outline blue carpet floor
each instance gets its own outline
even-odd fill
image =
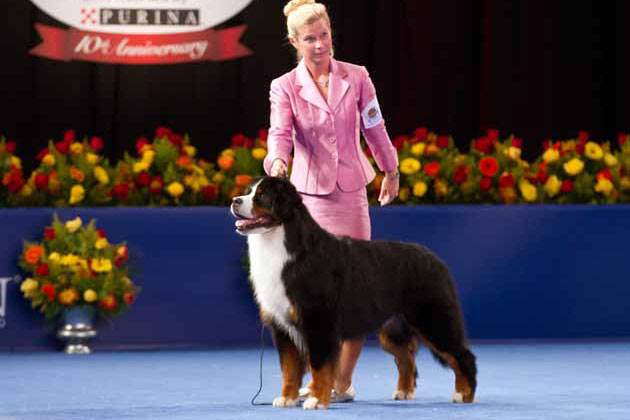
[[[420,376],[416,400],[401,402],[390,401],[396,378],[396,370],[392,357],[376,347],[369,346],[364,349],[355,374],[356,403],[332,404],[328,411],[306,412],[300,408],[280,409],[271,407],[270,403],[279,392],[280,376],[275,351],[266,348],[263,360],[263,389],[257,400],[264,405],[252,406],[249,402],[258,389],[260,349],[185,351],[121,352],[97,352],[88,356],[69,356],[59,353],[0,353],[0,419],[38,420],[143,419],[193,420],[216,419],[385,419],[573,419],[606,420],[630,419],[630,342],[595,343],[511,343],[503,344],[473,343],[479,367],[477,402],[472,404],[450,404],[454,376],[435,362],[424,348],[418,356]]]

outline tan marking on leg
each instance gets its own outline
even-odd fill
[[[326,407],[329,405],[336,372],[336,366],[332,363],[328,363],[318,370],[311,368],[312,380],[312,392],[311,396],[318,399],[320,404]]]
[[[455,374],[455,393],[461,395],[461,401],[456,401],[455,395],[453,401],[454,402],[461,402],[470,403],[474,402],[474,394],[467,378],[463,374],[455,357],[447,353],[438,351],[429,341],[423,338],[423,343],[447,362]]]
[[[292,342],[288,341],[283,343],[278,349],[280,356],[280,361],[283,381],[282,388],[282,396],[293,399],[297,399],[298,395],[298,391],[301,385],[302,379],[305,373],[305,364],[303,356]]]
[[[397,390],[407,394],[414,394],[416,385],[415,380],[416,369],[415,357],[418,347],[415,338],[408,345],[404,346],[397,345],[390,340],[389,339],[386,334],[381,331],[378,335],[379,340],[383,349],[394,356],[399,373],[397,386]]]

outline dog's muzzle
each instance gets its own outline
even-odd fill
[[[236,219],[235,225],[237,233],[244,234],[254,233],[254,230],[258,228],[268,228],[274,225],[274,221],[270,214],[256,215],[251,206],[244,205],[243,197],[234,197],[230,208],[231,212]]]

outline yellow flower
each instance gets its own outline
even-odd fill
[[[599,160],[603,157],[604,153],[602,149],[599,144],[598,144],[594,142],[590,141],[585,144],[584,154],[589,158],[593,160]]]
[[[225,149],[221,152],[221,156],[227,155],[230,156],[234,157],[235,155],[235,154],[234,150],[227,148],[229,149]]]
[[[420,156],[424,153],[426,146],[426,144],[422,142],[417,142],[419,143],[415,143],[411,148],[411,153],[416,156]]]
[[[61,261],[61,257],[59,253],[57,252],[52,252],[48,257],[49,261],[56,262],[54,263],[58,263]]]
[[[72,266],[78,264],[79,264],[80,259],[77,255],[71,254],[67,254],[63,256],[62,256],[59,261],[61,265],[68,266]]]
[[[100,157],[96,154],[92,153],[87,153],[86,156],[87,161],[91,164],[95,164],[99,162],[100,161]]]
[[[168,193],[172,196],[177,198],[178,197],[182,195],[184,191],[184,187],[179,182],[175,181],[168,185],[167,190]]]
[[[204,176],[194,175],[189,175],[184,178],[184,184],[190,187],[194,192],[198,192],[204,187],[208,185],[209,183],[208,179]]]
[[[428,188],[425,182],[421,181],[419,181],[414,184],[413,189],[413,195],[417,197],[421,197],[424,196]]]
[[[408,187],[404,186],[400,188],[399,193],[399,198],[401,202],[405,202],[409,199],[410,191]]]
[[[112,264],[110,260],[108,259],[102,258],[100,259],[96,258],[91,261],[91,269],[94,271],[98,273],[106,272],[110,272],[112,269]]]
[[[154,151],[150,149],[146,149],[142,154],[142,161],[147,163],[150,167],[150,164],[154,161],[155,153]]]
[[[615,167],[618,165],[618,161],[616,157],[613,155],[609,153],[606,153],[604,156],[604,162],[606,165],[606,166],[610,168]]]
[[[223,173],[219,172],[217,172],[212,178],[213,183],[217,184],[221,184],[225,179],[225,177]]]
[[[21,169],[22,165],[21,164],[21,160],[19,157],[15,156],[11,156],[10,160],[10,164],[14,166],[19,169]]]
[[[85,291],[83,295],[83,300],[86,302],[91,303],[97,300],[98,296],[96,292],[94,290],[90,289],[89,289]]]
[[[133,172],[135,173],[139,173],[144,171],[148,169],[150,165],[151,164],[143,160],[140,161],[133,164]]]
[[[407,175],[413,174],[417,172],[421,169],[421,164],[417,159],[413,158],[406,158],[401,161],[400,166],[400,172]]]
[[[54,155],[50,154],[46,154],[42,160],[42,163],[47,166],[51,167],[56,163]]]
[[[71,189],[69,203],[71,204],[75,204],[83,200],[85,196],[85,190],[83,186],[81,185],[74,185]]]
[[[19,194],[24,197],[27,197],[31,195],[33,191],[33,189],[30,185],[26,184],[25,184],[20,191]]]
[[[438,153],[439,153],[440,149],[438,146],[432,143],[428,145],[425,151],[426,154],[429,155],[434,155]]]
[[[504,150],[504,154],[510,158],[514,160],[519,160],[521,155],[521,149],[513,146],[510,146],[510,147]]]
[[[189,157],[193,157],[195,156],[197,151],[195,147],[190,145],[188,145],[183,147],[184,150]]]
[[[578,158],[574,158],[564,164],[563,167],[567,174],[572,175],[576,175],[583,171],[584,165],[584,163]]]
[[[620,179],[620,183],[621,189],[625,191],[630,190],[630,177],[623,177],[621,178]]]
[[[77,155],[82,153],[83,151],[83,146],[81,143],[77,142],[73,142],[70,146],[70,150],[72,154],[76,154]]]
[[[550,163],[554,162],[558,160],[560,155],[558,150],[555,149],[550,147],[544,152],[543,156],[543,160],[548,163]]]
[[[468,157],[468,156],[464,154],[460,154],[456,156],[454,162],[456,166],[460,166],[466,164]]]
[[[562,182],[558,179],[556,175],[553,175],[548,178],[543,187],[544,191],[546,192],[549,197],[553,197],[558,194],[561,188],[562,184]]]
[[[96,240],[95,244],[95,248],[101,250],[107,247],[108,243],[108,242],[106,238],[100,238]]]
[[[260,160],[264,159],[267,153],[267,152],[265,149],[261,148],[254,148],[252,151],[252,155],[255,159]]]
[[[64,305],[70,305],[76,300],[79,298],[78,292],[73,288],[68,288],[70,289],[65,289],[59,293],[59,294],[58,298],[60,303]]]
[[[123,276],[122,281],[126,288],[132,288],[130,287],[134,285],[133,284],[130,278],[126,277],[124,277]]]
[[[65,224],[66,229],[71,233],[73,233],[77,231],[82,225],[82,221],[79,216],[67,222]]]
[[[106,171],[103,167],[99,166],[97,166],[96,168],[95,166],[93,173],[94,173],[94,177],[98,180],[99,183],[104,185],[109,183],[109,177]]]
[[[438,196],[444,196],[448,194],[448,183],[443,179],[436,179],[435,183],[434,184],[434,189],[437,197]]]
[[[535,201],[537,197],[537,190],[535,186],[534,186],[529,182],[525,180],[524,180],[519,183],[519,186],[521,193],[525,200],[531,202],[531,201]]]
[[[602,177],[597,181],[597,182],[595,186],[594,185],[594,190],[607,196],[611,193],[614,188],[614,186],[610,180],[606,178]]]
[[[38,288],[38,281],[35,280],[31,278],[26,278],[21,284],[20,289],[24,294],[28,296],[31,292],[36,291]]]

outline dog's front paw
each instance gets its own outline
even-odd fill
[[[393,395],[392,398],[395,400],[413,400],[415,397],[415,392],[413,391],[408,391],[396,390]]]
[[[321,403],[320,402],[318,398],[313,397],[309,397],[304,401],[303,406],[304,410],[306,410],[327,409],[327,406]]]
[[[273,403],[272,402],[273,407],[278,407],[285,408],[296,407],[298,400],[282,396],[281,396],[274,398]]]
[[[474,395],[469,393],[468,394],[456,391],[454,391],[452,399],[453,404],[454,403],[470,403],[474,402]]]

